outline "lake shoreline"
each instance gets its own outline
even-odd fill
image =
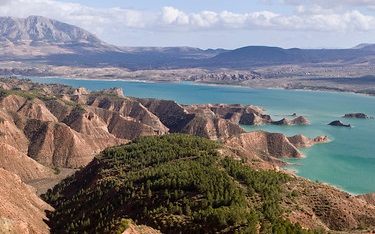
[[[31,78],[54,79],[82,80],[86,80],[109,81],[115,81],[132,82],[161,84],[165,83],[167,84],[182,83],[187,84],[198,85],[224,87],[234,87],[243,88],[273,90],[277,90],[304,91],[318,92],[335,93],[348,93],[372,97],[375,97],[375,93],[373,94],[364,93],[356,91],[350,90],[342,90],[334,89],[326,87],[326,88],[316,86],[316,87],[313,86],[305,88],[281,87],[270,87],[265,85],[263,86],[259,86],[253,87],[248,85],[234,84],[216,83],[196,81],[172,80],[157,80],[151,79],[117,78],[105,78],[73,77],[51,76],[40,77],[28,76],[21,76],[18,78],[23,78],[27,79]]]

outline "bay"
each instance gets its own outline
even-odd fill
[[[289,169],[294,170],[296,174],[314,181],[325,182],[353,194],[375,193],[375,119],[345,119],[341,117],[347,113],[362,112],[375,117],[375,98],[358,94],[274,89],[256,89],[241,87],[198,85],[193,83],[158,83],[136,82],[116,80],[97,80],[50,78],[29,78],[34,81],[48,83],[59,83],[77,87],[81,86],[93,91],[107,88],[122,87],[125,96],[166,99],[173,100],[181,104],[226,103],[233,104],[256,105],[261,106],[276,120],[286,117],[294,113],[305,116],[311,124],[307,126],[242,126],[248,131],[259,130],[259,129],[271,132],[281,132],[289,136],[301,133],[309,137],[315,137],[319,135],[327,135],[332,141],[325,144],[316,145],[310,148],[300,150],[307,156],[302,159],[288,159],[287,161],[298,164],[300,166],[290,166]],[[330,121],[340,119],[345,123],[350,123],[354,127],[350,128],[335,127],[327,125]]]

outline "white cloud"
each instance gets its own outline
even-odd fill
[[[50,0],[0,0],[0,15],[7,16],[26,17],[30,15],[40,15],[83,27],[88,30],[107,40],[110,38],[133,33],[134,31],[155,32],[161,31],[170,33],[175,32],[205,31],[206,32],[213,31],[217,32],[229,30],[271,30],[337,32],[341,33],[371,31],[375,31],[375,17],[356,10],[330,9],[326,6],[337,4],[341,6],[348,5],[360,5],[375,6],[375,0],[313,0],[309,1],[289,0],[259,0],[268,4],[282,3],[296,6],[294,14],[284,14],[267,11],[260,11],[245,13],[239,13],[227,11],[218,12],[206,11],[191,13],[169,6],[164,7],[158,12],[154,12],[131,9],[117,8],[98,9],[72,3],[66,3]]]
[[[209,11],[203,11],[203,12],[196,14],[192,14],[190,18],[193,25],[204,28],[214,27],[218,22],[219,21],[218,17],[218,13],[213,12]]]
[[[166,24],[167,25],[173,24],[180,25],[185,25],[189,24],[189,16],[183,12],[175,8],[171,7],[164,7],[161,14],[162,23]]]

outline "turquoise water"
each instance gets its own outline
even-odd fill
[[[319,135],[327,135],[333,142],[317,145],[301,151],[307,156],[302,159],[289,159],[288,161],[301,165],[289,167],[295,170],[297,174],[315,181],[325,182],[338,187],[353,194],[359,194],[375,192],[375,119],[345,119],[341,118],[345,113],[362,112],[375,117],[375,97],[371,97],[348,93],[340,93],[284,90],[276,89],[255,89],[239,87],[208,86],[189,83],[154,83],[94,80],[78,80],[54,78],[55,79],[31,78],[37,82],[60,83],[75,86],[82,86],[92,90],[116,87],[123,87],[124,95],[136,97],[147,97],[173,100],[182,104],[220,103],[240,103],[245,105],[250,104],[262,106],[276,120],[295,113],[305,116],[312,124],[307,126],[266,126],[256,127],[244,126],[248,131],[260,129],[272,132],[281,132],[289,136],[301,133],[309,137],[315,137]],[[345,123],[353,124],[353,128],[345,128],[330,126],[326,124],[336,119],[340,119]]]

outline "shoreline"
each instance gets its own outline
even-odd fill
[[[261,90],[273,90],[296,91],[316,92],[335,93],[346,93],[356,95],[371,97],[375,97],[375,94],[362,93],[357,91],[349,90],[331,90],[327,87],[328,88],[320,88],[316,87],[306,88],[281,87],[271,87],[263,86],[254,87],[246,85],[226,84],[214,83],[197,81],[171,80],[164,80],[140,79],[128,78],[130,79],[124,78],[104,78],[74,77],[50,76],[39,77],[33,76],[16,76],[17,78],[30,79],[34,78],[49,79],[55,79],[78,80],[87,80],[91,81],[95,80],[99,81],[126,82],[147,83],[156,84],[179,84],[179,83],[183,84],[200,85],[204,86],[221,87],[245,88]]]

